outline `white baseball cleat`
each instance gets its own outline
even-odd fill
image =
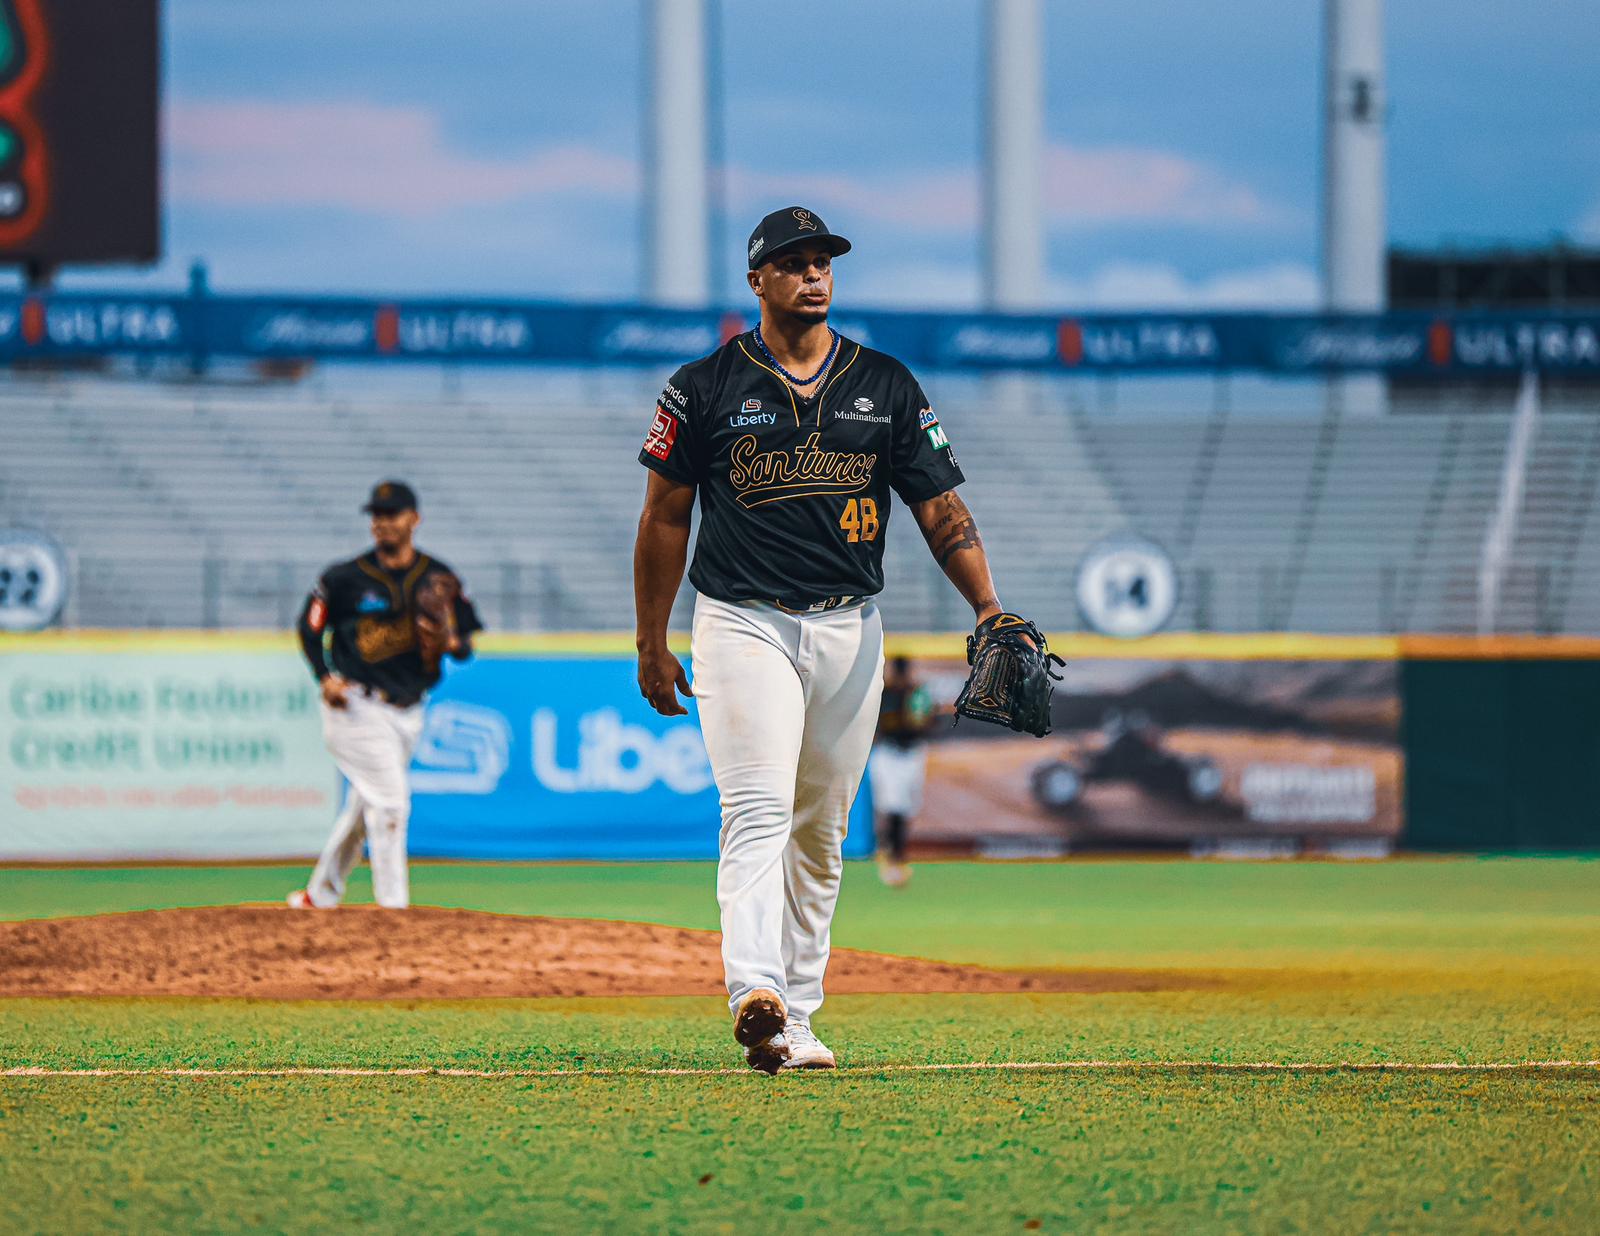
[[[903,887],[910,882],[911,875],[911,867],[905,863],[886,860],[880,860],[879,865],[880,879],[885,886],[893,888]]]
[[[788,1020],[781,1037],[786,1041],[787,1057],[781,1065],[782,1069],[832,1069],[836,1067],[835,1055],[813,1032],[808,1024],[797,1020]]]
[[[782,997],[772,989],[758,988],[748,993],[739,1003],[734,1012],[734,1037],[746,1050],[746,1060],[751,1067],[769,1074],[775,1074],[788,1056],[788,1047],[783,1037],[786,1009]]]
[[[304,889],[298,889],[291,892],[286,898],[286,904],[290,909],[312,910],[330,908],[317,906],[310,897],[308,890]]]

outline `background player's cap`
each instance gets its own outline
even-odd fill
[[[762,219],[750,236],[747,248],[749,269],[754,270],[789,249],[804,244],[823,244],[835,257],[851,250],[851,242],[844,237],[831,233],[819,215],[804,207],[789,207],[770,213]]]
[[[412,488],[403,481],[386,480],[379,483],[374,487],[368,501],[361,509],[367,514],[391,514],[408,510],[416,510],[418,505],[416,495]]]

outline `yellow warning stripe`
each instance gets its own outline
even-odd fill
[[[106,653],[148,654],[191,654],[298,651],[300,641],[294,632],[274,630],[216,630],[190,629],[130,630],[76,629],[72,630],[52,630],[29,634],[0,633],[0,654],[27,654],[32,655]]]
[[[1139,640],[1125,640],[1085,633],[1046,634],[1050,650],[1070,659],[1205,660],[1395,660],[1399,654],[1397,638],[1390,636],[1331,636],[1290,633],[1237,634],[1209,633],[1167,633]],[[965,656],[963,634],[895,634],[886,638],[886,654],[923,658]]]
[[[1337,636],[1297,633],[1169,633],[1138,640],[1121,640],[1084,633],[1049,634],[1050,648],[1069,658],[1156,660],[1441,660],[1600,659],[1600,638],[1517,636],[1488,637],[1421,635],[1381,636]],[[23,634],[0,633],[0,654],[38,655],[100,653],[207,655],[248,652],[298,652],[298,640],[293,632],[272,630],[114,630],[82,629]],[[475,648],[484,654],[631,657],[636,649],[632,632],[485,633],[473,639]],[[921,658],[964,658],[963,633],[902,633],[887,636],[886,653]],[[673,633],[669,645],[680,654],[688,649],[688,632]]]

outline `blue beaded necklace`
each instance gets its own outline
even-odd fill
[[[834,361],[840,346],[841,335],[830,327],[831,347],[824,361],[815,373],[809,378],[801,378],[791,373],[779,362],[764,342],[759,326],[754,329],[754,340],[759,350],[766,359],[788,382],[797,387],[803,387],[813,385],[826,374]]]

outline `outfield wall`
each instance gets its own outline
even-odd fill
[[[321,849],[342,793],[342,783],[321,742],[319,694],[292,638],[277,634],[153,633],[47,635],[0,639],[0,861],[307,857]],[[420,856],[495,859],[678,859],[714,857],[717,848],[718,800],[696,718],[660,718],[638,696],[632,661],[595,642],[584,656],[552,652],[534,642],[485,640],[481,653],[465,666],[447,662],[447,675],[432,695],[412,771],[411,853]],[[871,851],[870,808],[864,795],[856,806],[848,852],[858,857]]]
[[[970,724],[940,729],[931,750],[927,803],[913,840],[958,847],[1004,838],[1084,845],[1193,844],[1208,838],[1282,838],[1312,846],[1335,839],[1376,838],[1429,849],[1571,849],[1599,847],[1600,641],[1211,635],[1167,635],[1130,643],[1074,634],[1051,641],[1070,659],[1051,737],[1041,742]],[[288,634],[238,632],[49,633],[0,637],[0,861],[299,858],[320,849],[342,790],[321,743],[317,693]],[[698,858],[716,853],[717,800],[695,718],[659,718],[639,699],[626,635],[485,636],[475,661],[452,671],[434,694],[415,765],[412,851],[420,856],[479,858]],[[965,670],[955,636],[894,637],[890,651],[913,657],[939,702],[953,695]],[[849,853],[870,853],[870,795],[864,787],[853,810]],[[1044,766],[1072,793],[1053,803],[1039,789]]]

